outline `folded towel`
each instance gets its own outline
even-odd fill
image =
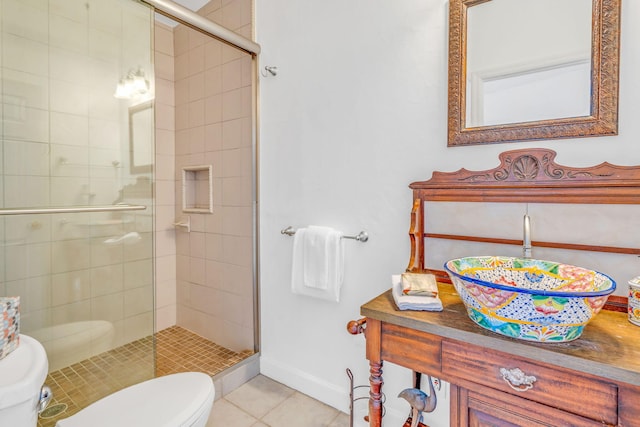
[[[291,290],[294,293],[338,302],[343,279],[344,257],[342,233],[328,227],[310,226],[306,228],[298,229],[294,235]]]
[[[436,291],[436,296],[412,295],[407,295],[403,294],[403,284],[401,275],[392,275],[392,294],[395,302],[400,310],[434,311],[442,311],[443,309],[442,301],[438,297]]]
[[[403,294],[406,295],[426,296],[435,297],[438,293],[438,289],[436,280],[434,274],[412,273],[402,273],[401,278],[403,289]]]
[[[0,359],[5,357],[14,350],[18,348],[19,343],[20,325],[20,297],[0,297]]]

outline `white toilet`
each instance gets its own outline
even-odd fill
[[[114,393],[92,404],[73,415],[57,422],[56,427],[204,427],[209,417],[215,394],[213,382],[209,375],[196,372],[187,372],[155,378],[129,387]],[[37,340],[25,335],[20,335],[20,346],[0,361],[0,425],[15,427],[35,427],[42,400],[46,400],[52,396],[40,393],[48,371],[47,355],[43,347]]]
[[[30,331],[27,333],[42,344],[46,351],[48,358],[50,371],[55,371],[114,348],[115,330],[113,323],[103,320],[90,320],[65,323]]]
[[[205,427],[212,407],[215,391],[212,379],[209,375],[197,372],[186,372],[155,378],[129,387],[112,394],[92,404],[70,417],[57,422],[56,427],[190,427]]]
[[[33,427],[37,426],[38,409],[41,396],[41,391],[48,372],[48,365],[46,353],[43,347],[37,340],[25,335],[20,335],[20,344],[16,349],[0,361],[0,425],[18,427]]]

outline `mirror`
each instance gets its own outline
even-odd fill
[[[450,0],[448,145],[452,146],[545,139],[568,138],[617,134],[617,115],[620,0]]]
[[[129,108],[129,130],[130,174],[148,173],[152,172],[153,158],[154,154],[153,150],[154,126],[153,106],[152,101],[146,101]]]

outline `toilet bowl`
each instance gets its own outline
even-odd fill
[[[155,378],[129,387],[114,393],[90,405],[70,417],[57,422],[56,427],[126,427],[130,426],[141,427],[204,427],[209,417],[215,394],[213,382],[209,375],[197,372],[186,372]]]
[[[48,372],[48,364],[45,349],[38,341],[21,333],[19,347],[0,361],[0,421],[1,426],[22,427],[35,427],[37,423],[38,411],[42,388]]]
[[[115,329],[113,323],[103,320],[90,320],[73,322],[55,325],[31,331],[28,333],[43,345],[46,351],[51,371],[55,371],[109,350],[113,349],[115,334]]]

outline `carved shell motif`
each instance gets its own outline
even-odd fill
[[[610,177],[616,176],[616,172],[611,170],[610,166],[606,163],[588,170],[584,168],[572,169],[557,165],[554,161],[555,155],[554,151],[543,149],[538,149],[530,154],[522,154],[522,150],[515,150],[515,152],[505,152],[500,157],[502,161],[501,165],[493,170],[476,173],[472,172],[467,176],[452,178],[459,182],[467,182],[478,183],[496,181],[521,182],[526,183],[536,181],[545,181],[549,179],[555,181],[568,180]],[[620,171],[620,167],[616,167],[616,171]]]
[[[540,165],[538,161],[535,157],[528,155],[524,155],[517,158],[513,163],[511,169],[514,177],[519,180],[535,180],[540,170]]]

